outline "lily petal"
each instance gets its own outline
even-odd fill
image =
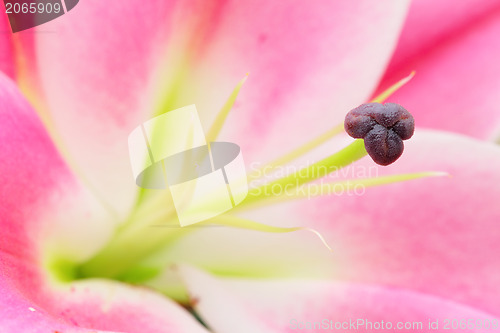
[[[139,6],[134,1],[116,1],[112,2],[88,1],[79,5],[62,17],[35,28],[35,31],[50,31],[56,33],[36,33],[32,41],[37,64],[39,81],[41,85],[40,89],[45,105],[40,106],[38,112],[48,112],[48,118],[54,131],[53,136],[75,171],[89,182],[97,194],[110,204],[119,217],[124,217],[130,209],[136,190],[136,186],[130,173],[127,146],[127,137],[130,131],[146,119],[151,112],[150,104],[145,95],[149,85],[149,78],[164,51],[164,38],[170,33],[171,15],[173,3],[164,1],[152,2]],[[28,33],[19,32],[23,38]],[[23,45],[29,49],[30,45]]]
[[[129,287],[113,282],[99,281],[79,282],[68,285],[59,283],[56,278],[72,278],[73,272],[64,270],[61,260],[82,260],[89,257],[110,237],[113,221],[102,207],[77,180],[67,167],[52,143],[41,122],[13,83],[0,73],[0,147],[0,184],[0,309],[0,326],[4,332],[38,332],[57,331],[82,332],[90,329],[135,332],[207,332],[191,316],[177,305],[161,296],[145,290]]]
[[[12,268],[6,271],[4,262],[1,269],[0,290],[2,311],[0,315],[0,326],[7,332],[35,333],[42,332],[90,332],[102,331],[111,332],[138,332],[205,333],[209,332],[186,311],[177,304],[161,295],[146,289],[128,286],[110,281],[89,281],[73,283],[62,290],[50,291],[40,288],[38,279],[33,284],[26,279],[35,277],[31,275],[23,275],[24,281],[19,286],[20,277],[11,275]]]
[[[437,47],[442,43],[454,38],[459,34],[465,32],[476,24],[487,18],[500,7],[498,2],[494,0],[465,0],[458,3],[448,0],[441,1],[437,3],[431,0],[412,1],[396,50],[390,63],[388,71],[390,72],[395,68],[404,65],[404,62],[418,57],[433,47]]]
[[[500,42],[497,37],[500,33],[500,7],[498,1],[464,1],[459,4],[450,1],[443,1],[438,4],[431,1],[415,1],[410,9],[409,16],[402,33],[401,40],[378,90],[382,90],[398,78],[412,70],[416,70],[417,74],[410,85],[395,93],[391,99],[405,106],[414,115],[416,123],[420,126],[457,132],[483,139],[493,139],[500,130],[500,114],[497,101],[498,92],[500,88],[500,66],[497,60],[500,56]]]
[[[499,316],[500,303],[497,297],[500,261],[496,255],[498,248],[500,209],[497,203],[500,196],[500,146],[442,132],[417,131],[416,135],[405,143],[405,152],[400,160],[388,167],[373,167],[372,161],[365,159],[354,165],[344,177],[356,177],[357,172],[364,172],[374,176],[429,170],[449,172],[450,177],[430,178],[366,189],[365,194],[324,197],[315,202],[301,202],[290,214],[328,234],[327,239],[334,244],[336,251],[334,262],[338,269],[335,275],[338,279],[364,283],[374,283],[410,289],[463,303]]]
[[[305,330],[316,332],[327,330],[372,332],[381,329],[397,329],[399,325],[403,325],[398,329],[414,331],[430,330],[429,323],[438,321],[439,328],[431,331],[444,332],[451,330],[451,319],[474,318],[473,326],[468,329],[466,325],[464,331],[471,332],[486,332],[488,329],[477,329],[476,322],[493,324],[499,319],[482,312],[447,300],[405,290],[375,286],[327,281],[305,280],[279,280],[255,281],[232,279],[217,279],[203,272],[185,266],[178,269],[188,288],[192,302],[196,310],[212,329],[218,333],[275,332],[294,332],[298,330]],[[445,320],[449,320],[447,329]]]

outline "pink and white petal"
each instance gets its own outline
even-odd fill
[[[60,144],[76,167],[88,180],[107,203],[122,217],[129,211],[136,192],[136,186],[131,173],[127,145],[128,134],[151,114],[152,101],[146,97],[150,82],[150,78],[166,51],[165,39],[172,31],[175,1],[152,1],[139,5],[134,1],[82,1],[66,15],[35,29],[54,32],[35,34],[34,45],[42,92]]]
[[[77,283],[65,289],[54,281],[54,277],[67,273],[53,266],[65,261],[83,260],[95,253],[110,236],[113,229],[113,221],[99,203],[95,201],[69,170],[55,148],[38,117],[10,80],[1,73],[0,78],[0,95],[2,102],[0,106],[0,181],[2,185],[0,195],[0,327],[10,332],[46,332],[47,330],[81,332],[78,328],[95,329],[142,332],[146,329],[153,332],[205,332],[186,312],[161,296],[142,290],[102,281]]]
[[[67,332],[71,333],[76,332],[89,332],[89,329],[84,328],[80,328],[61,319],[49,316],[45,313],[33,307],[33,303],[22,293],[18,290],[14,289],[3,277],[4,272],[2,266],[2,277],[0,277],[0,294],[2,298],[0,302],[2,309],[0,313],[0,326],[4,332]]]
[[[7,332],[25,332],[29,333],[46,332],[94,332],[98,331],[115,332],[142,332],[203,333],[209,332],[186,311],[174,302],[163,296],[148,289],[124,285],[116,282],[103,280],[92,280],[81,282],[75,282],[63,288],[54,289],[42,284],[39,276],[35,276],[28,270],[22,272],[23,276],[16,276],[18,267],[5,269],[5,263],[1,267],[0,288],[1,301],[0,326]],[[42,283],[49,284],[48,280]]]
[[[367,285],[315,280],[276,280],[254,281],[242,279],[217,279],[203,272],[185,266],[178,269],[188,289],[195,309],[209,326],[218,333],[275,332],[295,332],[300,329],[315,332],[328,330],[373,332],[382,329],[398,329],[416,332],[429,329],[429,323],[438,322],[439,328],[431,331],[446,332],[452,327],[445,328],[445,320],[454,320],[473,319],[474,324],[464,322],[472,326],[462,330],[468,332],[485,332],[489,329],[476,326],[478,322],[491,325],[498,324],[499,319],[480,311],[448,300],[406,290]]]
[[[460,18],[464,25],[454,26],[454,30],[447,29],[443,36],[423,38],[422,46],[416,39],[436,27],[426,22],[437,16],[447,22],[448,13],[441,13],[440,6],[444,6],[454,13],[454,6],[448,7],[446,1],[439,4],[437,11],[430,9],[424,14],[419,11],[415,14],[418,18],[412,18],[411,12],[408,24],[404,30],[401,43],[378,90],[382,90],[396,80],[414,69],[418,73],[410,83],[392,96],[391,100],[403,105],[414,114],[417,125],[421,126],[458,132],[482,139],[493,139],[500,129],[500,111],[497,101],[497,97],[500,90],[500,65],[497,60],[500,56],[500,42],[497,37],[500,33],[500,8],[497,1],[494,5],[488,1],[484,8],[471,1],[471,6],[465,5],[464,10],[473,7],[479,9],[470,9],[472,19]],[[416,46],[407,48],[410,44]]]
[[[324,232],[335,248],[333,263],[337,267],[336,278],[348,281],[380,284],[410,289],[459,302],[499,316],[500,303],[498,298],[500,274],[500,260],[498,256],[500,231],[500,207],[497,202],[500,197],[500,147],[463,136],[440,132],[417,131],[413,139],[405,142],[405,151],[400,160],[388,167],[375,167],[368,157],[347,169],[345,177],[351,178],[423,171],[447,171],[452,177],[427,178],[367,189],[363,195],[347,194],[328,197],[295,205],[288,214]]]
[[[97,201],[87,189],[68,168],[47,133],[42,123],[32,108],[18,90],[14,83],[4,75],[0,73],[0,95],[2,102],[0,109],[0,161],[1,205],[0,210],[2,241],[1,250],[25,259],[49,260],[53,255],[64,255],[65,259],[72,261],[84,260],[96,252],[110,237],[118,220],[113,217],[101,202]],[[45,258],[41,258],[42,252]]]
[[[333,123],[341,118],[336,112],[364,100],[375,86],[392,51],[406,10],[407,1],[359,1],[355,3],[323,1],[307,5],[299,1],[276,4],[265,1],[246,3],[239,1],[156,1],[138,6],[135,1],[107,1],[89,0],[81,3],[65,16],[43,25],[43,29],[56,32],[51,34],[36,34],[35,46],[40,77],[47,105],[62,141],[78,166],[115,209],[124,214],[133,198],[135,186],[130,173],[126,141],[128,133],[158,109],[158,96],[167,101],[164,110],[197,102],[206,128],[238,80],[249,71],[253,74],[240,101],[229,136],[245,130],[248,135],[237,140],[256,153],[262,142],[253,144],[256,135],[267,141],[278,126],[287,132],[296,131],[296,118],[314,110],[305,129],[315,129],[319,117],[329,117]],[[280,137],[272,137],[279,146]]]
[[[0,78],[0,96],[2,100],[0,107],[0,162],[0,181],[2,188],[0,195],[0,222],[1,226],[0,259],[2,277],[9,276],[9,272],[25,264],[27,270],[48,261],[52,260],[56,254],[67,260],[81,260],[90,256],[109,236],[112,225],[101,223],[102,209],[94,202],[70,172],[48,136],[45,129],[35,113],[12,82],[1,73]],[[75,219],[75,215],[80,215],[79,219]],[[5,293],[3,299],[10,296]],[[57,239],[61,242],[51,242]]]
[[[74,332],[104,331],[123,332],[171,332],[200,333],[207,332],[190,314],[172,301],[159,294],[143,288],[127,286],[116,282],[103,280],[90,280],[79,282],[75,282],[63,287],[50,286],[50,281],[46,281],[36,273],[36,268],[21,263],[15,258],[3,258],[0,268],[2,274],[0,278],[0,292],[1,298],[0,327],[7,332]]]

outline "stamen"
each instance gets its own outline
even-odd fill
[[[210,220],[201,223],[204,225],[208,225],[212,224],[230,226],[228,227],[238,228],[263,232],[274,233],[286,233],[298,231],[303,230],[311,232],[315,234],[329,251],[333,252],[333,250],[328,244],[324,238],[321,233],[314,229],[307,227],[282,227],[272,226],[256,222],[251,220],[238,217],[232,215],[224,214]]]
[[[368,103],[360,106],[352,110],[346,115],[345,122],[345,129],[348,134],[354,138],[363,138],[365,143],[365,147],[368,153],[377,164],[384,165],[388,165],[394,162],[402,155],[404,148],[402,140],[406,140],[412,137],[415,125],[413,116],[404,108],[401,105],[393,103],[387,103],[383,105],[378,103]]]
[[[325,176],[332,171],[341,169],[364,157],[367,153],[364,147],[362,140],[357,140],[352,143],[338,152],[326,158],[307,167],[301,169],[295,172],[290,175],[249,191],[247,198],[241,205],[249,204],[267,197],[262,194],[272,192],[272,189],[277,187],[290,189]],[[327,170],[327,172],[318,172],[323,170]]]
[[[248,177],[250,181],[257,179],[263,174],[262,170],[272,169],[290,162],[303,155],[324,143],[336,135],[342,133],[344,128],[344,124],[340,124],[322,134],[296,149],[295,149],[283,156],[271,162],[259,169],[249,174]],[[371,101],[373,103],[381,103],[406,84],[414,77],[416,72],[414,70],[411,74],[391,86]]]

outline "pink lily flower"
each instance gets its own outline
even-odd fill
[[[64,16],[26,32],[0,34],[0,269],[0,332],[215,332],[220,333],[321,331],[320,326],[367,331],[402,324],[406,330],[447,330],[457,324],[461,331],[488,331],[500,321],[498,238],[500,183],[500,148],[492,142],[480,140],[497,138],[499,113],[495,96],[500,86],[498,2],[488,0],[455,2],[372,0],[271,3],[267,1],[171,1],[85,0]],[[415,69],[419,74],[390,98],[412,111],[419,126],[399,162],[387,167],[376,167],[368,157],[351,165],[352,170],[371,170],[381,177],[432,170],[448,172],[452,177],[425,178],[367,189],[363,195],[326,196],[259,207],[234,215],[278,227],[300,226],[318,229],[333,248],[333,255],[309,233],[271,234],[233,228],[153,228],[150,223],[163,220],[169,202],[155,203],[155,193],[139,190],[132,180],[126,143],[129,131],[154,115],[189,104],[196,104],[205,127],[210,125],[236,83],[247,72],[251,73],[219,137],[241,145],[246,161],[267,161],[276,158],[285,147],[295,148],[342,122],[346,113]],[[346,141],[340,137],[297,159],[296,164],[330,155]],[[6,14],[1,14],[0,27],[9,30]],[[351,178],[349,174],[339,175],[340,180]]]

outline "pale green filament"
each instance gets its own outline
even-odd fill
[[[336,126],[319,136],[315,138],[303,145],[296,149],[273,161],[269,163],[260,169],[253,172],[248,175],[249,180],[260,178],[258,177],[263,174],[263,170],[275,168],[279,166],[284,165],[294,160],[317,147],[326,142],[334,136],[343,132],[344,128],[343,124],[341,124]]]
[[[272,192],[272,189],[278,187],[283,188],[287,188],[299,186],[325,176],[329,173],[349,165],[367,155],[367,153],[364,147],[364,143],[362,139],[358,139],[340,151],[322,160],[295,172],[287,176],[255,189],[251,190],[243,204],[251,203],[260,200],[267,198],[262,194]]]
[[[371,102],[378,103],[382,103],[395,92],[405,85],[406,84],[415,76],[416,72],[412,71],[408,76],[402,79],[390,87],[375,98]]]
[[[228,99],[222,108],[218,113],[206,137],[208,144],[210,150],[210,142],[215,141],[222,128],[229,113],[234,104],[241,89],[243,85],[246,81],[248,77],[248,73],[237,85],[234,89],[230,95]],[[146,200],[139,205],[138,205],[137,209],[143,211],[148,211],[156,209],[163,209],[166,201],[171,202],[171,193],[167,190],[154,196],[148,200]],[[140,192],[143,193],[147,190],[141,188]],[[174,211],[173,205],[171,210]],[[156,189],[155,192],[159,192]]]

